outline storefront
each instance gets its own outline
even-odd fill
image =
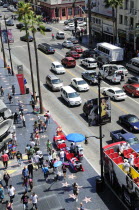
[[[118,34],[120,46],[124,46],[126,44],[127,36],[126,31],[121,29],[118,29]]]
[[[103,24],[103,41],[110,43],[113,43],[113,26],[107,24]]]
[[[100,41],[102,41],[102,27],[101,26],[97,26],[93,24],[92,23],[91,30],[92,36],[95,40],[99,42]]]

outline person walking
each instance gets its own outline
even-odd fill
[[[16,111],[14,114],[14,124],[17,124],[18,122],[18,115]]]
[[[21,201],[23,204],[23,209],[28,209],[28,203],[29,197],[25,191],[22,197],[21,196]]]
[[[12,91],[13,97],[15,94],[15,87],[16,86],[12,85]]]
[[[52,32],[52,40],[54,40],[54,34]]]
[[[75,183],[77,182],[73,183],[72,187],[73,185],[73,193],[75,196],[76,203],[78,200],[79,188],[77,183]]]
[[[47,147],[47,152],[51,153],[52,149],[52,144],[48,138],[46,145]]]
[[[35,101],[33,99],[31,103],[32,106],[33,112],[35,108]]]
[[[28,185],[29,187],[28,177],[25,177],[23,181],[23,185],[26,193],[27,191],[28,193]]]
[[[13,210],[12,203],[10,201],[6,201],[6,210]]]
[[[0,90],[1,96],[4,96],[4,90],[2,86],[1,85]]]
[[[64,162],[64,160],[65,154],[63,150],[61,148],[60,155],[60,161]]]
[[[26,127],[25,118],[26,117],[22,114],[24,113],[22,113],[21,117],[23,125],[23,127]]]
[[[13,203],[13,200],[15,196],[15,189],[11,184],[10,187],[8,189],[8,194],[10,198],[10,202]]]
[[[66,179],[66,174],[67,170],[65,165],[63,164],[61,169],[62,169],[64,179]]]
[[[30,160],[28,165],[29,177],[30,175],[32,179],[33,177],[33,165],[31,161]]]
[[[12,102],[12,97],[8,92],[8,98],[10,105]]]
[[[22,173],[23,179],[28,178],[29,174],[29,172],[26,166],[24,166],[24,170],[23,168]]]
[[[12,134],[12,139],[14,144],[17,145],[17,140],[16,133],[15,130]]]
[[[44,159],[43,154],[39,154],[40,158],[39,156],[39,164],[42,169]]]
[[[7,67],[8,74],[11,75],[11,69],[9,65]]]
[[[4,190],[1,184],[0,185],[0,199],[1,203],[3,203],[4,197]]]
[[[38,198],[37,193],[36,195],[34,191],[30,198],[31,201],[34,209],[34,206],[36,210],[38,210],[37,204],[38,202]]]
[[[3,165],[6,169],[8,167],[8,163],[9,159],[8,155],[6,153],[2,153],[2,154],[1,158],[3,162]]]
[[[23,154],[19,151],[17,151],[16,156],[19,167],[21,165],[22,155]]]
[[[46,182],[49,174],[49,170],[47,166],[46,168],[45,164],[42,168],[43,174],[44,172],[44,178]]]
[[[28,183],[29,183],[30,191],[31,192],[32,192],[33,186],[33,179],[31,178],[29,178]]]
[[[10,176],[6,170],[3,176],[3,180],[5,181],[6,187],[7,188],[8,188],[8,184],[10,177]]]

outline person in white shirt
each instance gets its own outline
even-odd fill
[[[132,166],[134,166],[134,155],[131,154],[129,160],[129,164]]]
[[[125,151],[126,150],[130,148],[130,145],[127,141],[124,147]]]
[[[119,148],[119,153],[120,155],[124,153],[123,152],[125,148],[126,147],[122,144],[124,143],[120,143]]]
[[[128,174],[130,170],[130,164],[129,164],[127,159],[125,159],[123,165],[123,171]]]
[[[15,196],[15,189],[11,184],[10,187],[8,189],[8,194],[10,198],[10,202],[13,203],[13,200]]]
[[[37,205],[38,201],[38,198],[37,193],[36,195],[34,191],[30,198],[30,199],[32,203],[33,207],[34,210],[34,206],[36,210],[38,209]]]
[[[30,144],[33,148],[35,146],[35,142],[34,141],[30,141]]]
[[[64,161],[65,154],[63,150],[61,148],[60,155],[60,159],[63,163]]]

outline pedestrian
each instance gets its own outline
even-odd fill
[[[16,156],[19,167],[21,165],[22,155],[23,154],[19,151],[17,151]]]
[[[30,145],[27,144],[25,148],[25,152],[28,157],[28,160],[30,160],[30,151],[29,153],[30,149]]]
[[[52,40],[54,40],[54,34],[52,32]]]
[[[53,148],[52,153],[52,157],[53,161],[55,159],[57,159],[57,154],[55,150]]]
[[[13,210],[12,203],[10,201],[6,201],[6,210]]]
[[[11,75],[11,69],[9,65],[7,66],[8,74]]]
[[[32,203],[33,207],[34,210],[34,206],[36,210],[38,209],[37,205],[38,201],[38,198],[37,193],[36,195],[34,191],[30,198],[30,199]]]
[[[35,148],[33,148],[35,153],[38,153],[36,152],[40,150],[40,149],[38,145],[36,143],[34,147]]]
[[[39,164],[42,169],[44,159],[43,154],[39,154]]]
[[[77,182],[73,183],[72,187],[73,185],[73,193],[75,196],[76,203],[78,200],[79,188],[77,183],[75,183]]]
[[[54,179],[56,182],[59,178],[59,172],[57,167],[55,167],[53,169],[54,175]]]
[[[29,177],[30,175],[32,179],[33,177],[33,165],[31,161],[30,160],[28,165]]]
[[[1,96],[4,96],[4,90],[2,86],[1,85],[0,90]]]
[[[32,100],[32,103],[31,103],[33,111],[34,111],[35,107],[35,102],[36,101]]]
[[[85,210],[83,206],[83,203],[81,201],[79,210]]]
[[[17,124],[18,122],[18,115],[16,111],[14,114],[14,124]]]
[[[40,145],[40,138],[39,131],[36,131],[35,136],[35,143],[38,145]]]
[[[31,145],[30,148],[28,152],[29,156],[29,159],[33,158],[33,154],[35,153],[34,147],[33,149]]]
[[[29,183],[30,191],[31,192],[32,192],[33,186],[33,179],[31,178],[29,178],[28,183]]]
[[[22,113],[21,117],[23,125],[23,127],[26,127],[25,118],[26,117],[22,114],[24,113]]]
[[[29,172],[26,166],[25,165],[23,171],[22,169],[22,173],[23,179],[30,177],[29,176]]]
[[[9,158],[7,154],[3,152],[1,158],[3,162],[3,165],[6,169],[8,166],[8,164]]]
[[[8,194],[10,198],[10,202],[13,203],[13,200],[15,196],[15,189],[11,184],[10,187],[8,189]]]
[[[47,147],[47,152],[51,153],[52,149],[52,144],[48,138],[46,145]]]
[[[8,98],[10,105],[12,102],[12,97],[8,92]]]
[[[44,178],[46,182],[48,177],[49,171],[48,167],[44,166],[46,165],[43,165],[42,170],[44,174]]]
[[[28,177],[25,177],[23,181],[23,185],[25,189],[25,192],[28,192],[28,185],[29,185],[28,181]]]
[[[1,184],[0,185],[0,202],[3,203],[4,197],[4,190]]]
[[[48,119],[48,126],[50,123],[50,118],[51,116],[49,110],[47,110],[46,114],[45,114]]]
[[[60,155],[60,161],[64,162],[65,153],[61,148]]]
[[[39,160],[40,156],[36,154],[33,155],[33,159],[34,165],[36,170],[38,170],[39,166]]]
[[[15,94],[15,87],[16,86],[12,85],[12,91],[13,97]]]
[[[10,177],[10,176],[6,170],[3,176],[3,180],[5,181],[6,187],[7,188],[8,188],[8,184]]]
[[[35,146],[35,143],[32,139],[29,144],[33,147]]]
[[[23,207],[24,209],[28,209],[28,203],[29,197],[25,191],[23,195],[21,198],[21,202],[23,203]]]
[[[66,174],[67,170],[65,164],[64,165],[63,163],[62,168],[64,179],[66,179]]]
[[[17,140],[16,133],[15,130],[12,134],[12,136],[13,144],[17,145]]]

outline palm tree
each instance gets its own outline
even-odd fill
[[[32,11],[32,7],[31,7],[30,3],[26,3],[21,1],[21,2],[18,3],[18,11],[16,13],[19,15],[18,19],[19,21],[24,23],[25,27],[24,27],[20,30],[24,30],[24,28],[26,33],[27,39],[27,43],[29,58],[30,67],[31,77],[32,85],[33,97],[36,102],[36,95],[34,81],[33,73],[32,62],[31,55],[30,46],[28,38],[29,34],[28,30],[29,26],[29,21],[28,17],[31,11]]]
[[[107,8],[112,7],[112,13],[113,27],[113,43],[115,44],[117,41],[117,33],[118,35],[117,30],[117,10],[118,6],[122,6],[123,2],[123,0],[104,0],[105,6]]]
[[[39,94],[40,108],[40,114],[44,113],[43,112],[43,109],[42,98],[40,84],[40,79],[39,68],[38,55],[37,48],[36,39],[35,35],[37,31],[37,27],[41,28],[40,29],[40,33],[43,34],[45,34],[43,28],[44,30],[44,26],[42,24],[41,19],[42,21],[42,16],[35,16],[37,15],[33,12],[35,11],[31,11],[30,16],[29,14],[30,24],[30,31],[32,32],[34,43],[34,48],[36,60],[36,66],[37,76],[38,90]]]

